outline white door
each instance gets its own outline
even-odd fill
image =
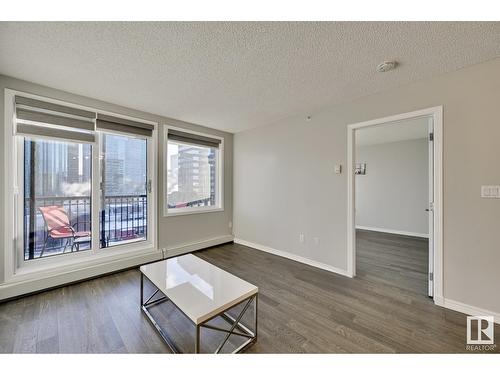
[[[428,263],[429,261],[428,278],[428,293],[429,297],[433,297],[434,293],[434,284],[433,280],[434,270],[434,199],[434,182],[433,178],[434,174],[434,146],[433,135],[434,129],[432,116],[428,121],[429,138],[428,139],[428,176],[429,204],[426,210],[428,214],[428,224],[429,240],[428,244],[429,248],[429,256]]]

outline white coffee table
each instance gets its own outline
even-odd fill
[[[214,353],[220,353],[230,336],[235,335],[247,338],[233,353],[241,352],[257,340],[257,320],[258,288],[251,284],[193,255],[188,254],[141,266],[141,304],[142,310],[158,331],[163,339],[174,353],[179,353],[177,346],[155,320],[148,309],[154,305],[169,301],[195,325],[195,353],[200,353],[201,349],[200,336],[201,327],[209,329],[225,332],[225,337]],[[241,320],[253,302],[253,331],[243,324]],[[151,296],[144,300],[144,276],[157,288]],[[208,323],[217,317],[221,317],[230,324],[230,328],[219,327]],[[243,310],[234,318],[228,311],[239,304],[243,304]],[[154,299],[157,294],[164,295]]]

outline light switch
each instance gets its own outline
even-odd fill
[[[342,166],[340,164],[336,164],[334,168],[335,174],[341,174],[342,170]]]
[[[500,185],[491,185],[487,186],[481,186],[481,197],[484,198],[500,198]]]

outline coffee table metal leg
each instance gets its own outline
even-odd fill
[[[229,331],[226,335],[224,339],[218,347],[215,352],[216,354],[220,353],[220,352],[232,333],[235,329],[243,316],[250,305],[255,298],[256,297],[251,297],[248,301],[238,316],[233,323]]]
[[[257,340],[258,328],[258,316],[257,312],[258,306],[258,294],[255,295],[254,306],[254,312],[253,310],[254,316],[254,337],[255,341]]]
[[[144,313],[148,318],[150,322],[156,329],[159,333],[163,340],[168,346],[173,353],[180,353],[179,349],[177,347],[173,341],[171,339],[166,332],[163,331],[163,330],[148,311],[146,306],[142,304],[142,310]]]
[[[200,353],[201,348],[200,347],[200,331],[201,327],[200,325],[196,325],[195,340],[195,353]]]
[[[141,271],[140,288],[140,302],[141,308],[143,305],[143,294],[144,280],[144,276]]]

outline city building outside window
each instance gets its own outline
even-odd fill
[[[174,128],[167,128],[166,143],[166,163],[167,167],[166,176],[166,215],[174,215],[222,210],[222,169],[223,139],[209,135],[189,132]]]

